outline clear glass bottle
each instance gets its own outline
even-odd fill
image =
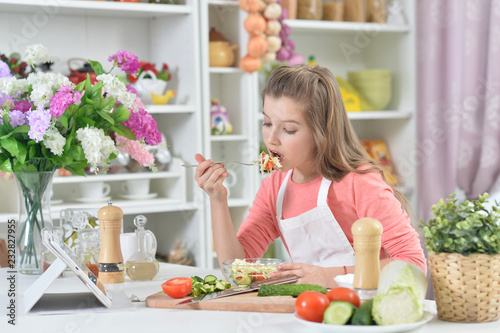
[[[144,226],[147,222],[147,217],[140,215],[134,218],[134,224],[137,228],[135,231],[137,242],[137,251],[129,257],[125,264],[125,271],[128,277],[133,280],[152,280],[157,274],[159,270],[159,264],[155,257],[155,253],[152,253],[147,250],[147,234],[151,234],[151,239],[153,243],[151,247],[152,249],[156,249],[156,239],[153,233],[149,230],[145,230]]]
[[[98,259],[100,247],[100,235],[99,230],[87,228],[77,231],[78,246],[76,250],[76,255],[87,267],[97,278],[99,271],[98,264]]]

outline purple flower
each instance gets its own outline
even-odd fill
[[[62,86],[60,90],[55,94],[50,103],[50,115],[53,117],[60,117],[71,104],[76,103],[80,103],[82,98],[83,94],[73,90],[68,86]]]
[[[32,110],[27,112],[28,123],[30,127],[30,131],[28,133],[29,137],[37,142],[42,141],[45,134],[50,125],[51,116],[49,110],[45,110],[43,103],[38,106],[36,110]]]
[[[14,103],[13,111],[14,110],[18,110],[24,113],[25,113],[30,110],[33,106],[34,105],[30,102],[26,100],[16,100]]]
[[[138,59],[139,58],[132,53],[124,50],[121,50],[116,53],[108,58],[108,61],[112,62],[122,69],[124,71],[129,74],[136,74],[140,67]]]
[[[131,112],[129,119],[122,123],[126,126],[129,127],[136,136],[138,140],[143,139],[145,140],[146,144],[154,146],[161,142],[161,133],[157,129],[157,123],[153,117],[143,109],[141,107],[137,113]]]
[[[18,126],[24,125],[28,124],[27,123],[26,115],[21,111],[17,110],[12,110],[9,114],[9,121],[10,125],[14,128]]]
[[[11,72],[9,66],[5,62],[1,61],[0,62],[0,78],[5,77],[12,77]]]
[[[127,90],[127,91],[132,93],[137,94],[137,90],[131,85],[130,84],[126,86]]]

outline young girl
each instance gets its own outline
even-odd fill
[[[264,122],[262,132],[264,141],[270,156],[279,158],[282,168],[263,181],[247,217],[236,235],[229,211],[226,190],[222,183],[228,175],[224,165],[216,164],[197,153],[196,158],[199,164],[195,173],[196,182],[208,195],[210,199],[215,248],[220,263],[227,259],[261,257],[271,243],[281,236],[293,262],[280,265],[272,277],[294,273],[299,279],[297,283],[315,283],[329,288],[337,286],[333,279],[337,275],[354,272],[355,257],[351,227],[358,218],[369,217],[377,219],[383,224],[382,247],[380,254],[382,267],[392,260],[403,260],[415,264],[426,271],[426,262],[417,232],[412,228],[409,216],[395,196],[392,188],[385,182],[381,170],[365,157],[362,147],[349,121],[336,80],[328,69],[318,66],[297,65],[292,67],[284,66],[273,70],[262,94]]]

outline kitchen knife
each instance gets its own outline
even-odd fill
[[[220,298],[249,292],[254,291],[259,289],[261,285],[277,285],[292,284],[297,282],[298,278],[294,275],[289,275],[270,279],[255,281],[248,286],[240,287],[239,286],[229,289],[222,291],[199,296],[183,301],[177,304],[178,305],[188,304]]]

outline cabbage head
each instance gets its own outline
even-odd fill
[[[420,321],[424,313],[424,301],[427,289],[427,278],[421,269],[415,265],[404,261],[393,261],[384,267],[380,273],[379,282],[376,296],[373,303],[372,311],[372,315],[375,321],[379,325],[392,325],[413,323]]]

